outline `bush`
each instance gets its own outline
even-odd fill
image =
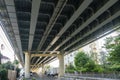
[[[66,73],[74,73],[75,71],[76,70],[72,70],[68,69],[70,70],[65,70]]]
[[[7,73],[8,73],[6,69],[0,69],[0,76],[2,80],[8,80],[7,77]]]
[[[74,59],[76,70],[77,68],[78,72],[93,72],[93,71],[96,66],[95,62],[86,54],[84,53],[86,52],[78,52],[76,56],[75,57],[75,61]]]
[[[96,66],[93,71],[93,72],[97,72],[100,73],[104,72],[104,67],[103,69],[100,65],[96,65]]]

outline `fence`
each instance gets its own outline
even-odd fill
[[[91,77],[82,77],[70,76],[63,76],[65,77],[61,77],[60,80],[120,80],[120,79],[116,79],[104,78]]]
[[[118,72],[116,73],[100,73],[102,74],[98,73],[88,73],[74,74],[68,74],[68,73],[64,75],[66,76],[62,77],[61,76],[61,80],[120,80],[120,73]]]

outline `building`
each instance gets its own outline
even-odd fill
[[[64,57],[64,61],[65,65],[64,63],[65,67],[66,69],[66,66],[70,65],[68,64],[73,64],[74,66],[74,58],[78,51],[78,50],[75,51],[69,54]]]
[[[7,57],[2,55],[1,56],[1,64],[5,63],[11,60]]]
[[[65,66],[70,65],[68,64],[73,64],[74,66],[74,58],[78,51],[83,51],[91,57],[95,62],[95,63],[100,64],[104,64],[106,61],[106,57],[108,56],[108,52],[107,51],[104,47],[104,45],[105,41],[103,41],[107,38],[105,37],[116,36],[119,34],[119,31],[116,31],[108,35],[93,42],[81,48],[80,49],[73,52],[72,52],[64,57],[65,62]]]
[[[106,53],[107,53],[105,49],[103,48],[104,44],[104,39],[106,38],[102,38],[100,39],[95,41],[81,48],[80,49],[73,52],[69,54],[64,57],[65,62],[65,66],[70,65],[68,64],[73,64],[74,66],[74,58],[78,51],[83,51],[91,57],[95,62],[95,63],[102,64],[105,62],[106,58]]]

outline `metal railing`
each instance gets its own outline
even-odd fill
[[[116,79],[104,78],[91,77],[82,77],[70,76],[63,76],[65,77],[61,77],[60,80],[120,80],[120,79]]]
[[[61,79],[59,80],[120,80],[120,73],[100,73],[102,74],[98,73],[83,73],[81,74],[65,74],[65,76],[61,77]]]

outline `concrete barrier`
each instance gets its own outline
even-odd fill
[[[16,80],[16,71],[10,70],[8,70],[8,79],[11,80]]]

